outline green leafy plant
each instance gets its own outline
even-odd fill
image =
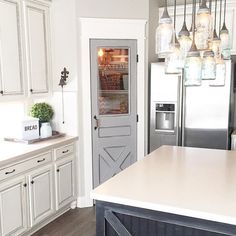
[[[30,115],[35,118],[38,118],[40,122],[49,122],[52,118],[54,114],[53,108],[48,104],[46,103],[36,103],[31,107],[30,111]]]

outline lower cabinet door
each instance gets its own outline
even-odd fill
[[[49,216],[54,212],[54,204],[53,199],[54,199],[52,175],[53,171],[52,166],[47,166],[45,167],[33,172],[29,175],[30,195],[30,221],[31,227],[36,224],[43,220]]]
[[[0,186],[0,218],[1,236],[13,236],[18,235],[24,232],[27,228],[27,213],[26,208],[27,210],[26,201],[26,183],[24,177],[20,177],[12,180],[8,181]]]
[[[72,201],[74,197],[74,168],[73,157],[69,158],[65,158],[67,159],[62,161],[56,164],[56,193],[57,191],[56,197],[57,201],[56,208],[59,209]]]

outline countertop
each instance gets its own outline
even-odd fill
[[[75,141],[79,138],[78,137],[70,136],[63,136],[65,137],[54,138],[56,139],[51,139],[31,144],[19,143],[12,142],[8,141],[0,141],[0,168],[5,167],[5,166],[17,161],[20,161],[28,156],[36,155],[40,152],[41,153],[48,150],[52,148],[56,148],[71,142]]]
[[[236,225],[236,151],[231,151],[207,149],[167,146],[163,146],[158,149],[147,156],[142,160],[129,167],[101,185],[91,192],[91,197],[96,200],[116,203],[136,207],[171,213]]]

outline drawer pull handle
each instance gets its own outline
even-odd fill
[[[45,161],[45,158],[42,159],[37,161],[39,163]]]
[[[34,181],[32,179],[31,184],[34,184]]]
[[[67,150],[61,152],[64,154],[68,152],[69,152],[68,148]]]
[[[11,170],[13,171],[5,172],[6,175],[11,174],[15,172],[15,169]]]

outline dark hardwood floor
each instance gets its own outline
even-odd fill
[[[92,208],[78,208],[69,211],[64,214],[31,236],[94,236],[96,235],[95,230],[96,226],[95,219],[95,208],[91,207]]]

